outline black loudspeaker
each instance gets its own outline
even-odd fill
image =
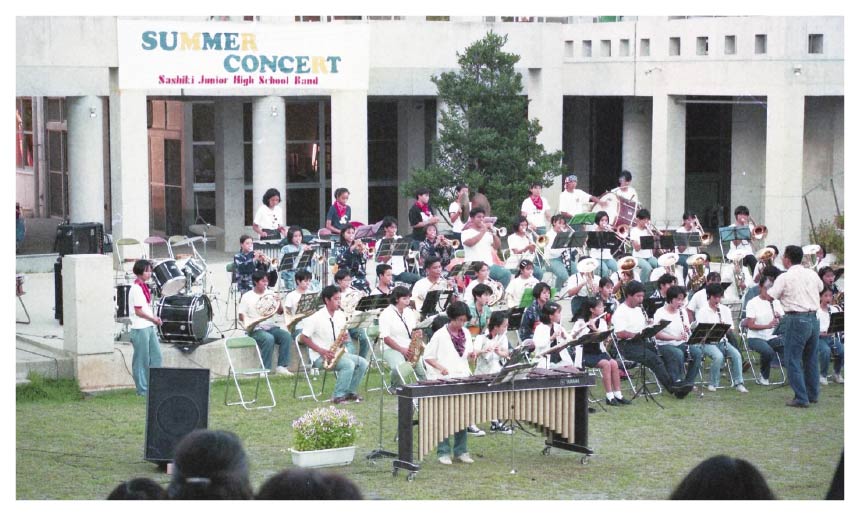
[[[59,321],[59,325],[63,325],[63,309],[62,286],[62,258],[58,258],[56,263],[54,264],[55,296],[55,318]]]
[[[61,257],[69,254],[104,254],[104,236],[103,225],[100,223],[68,223],[58,225],[55,240],[55,249]]]
[[[208,411],[210,388],[210,369],[151,368],[149,372],[149,385],[147,403],[144,459],[159,464],[173,461],[175,448],[179,441],[193,430],[207,428],[208,424]]]

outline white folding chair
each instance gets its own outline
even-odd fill
[[[253,338],[245,336],[226,339],[224,344],[229,366],[229,375],[232,379],[238,393],[239,401],[229,402],[228,397],[230,386],[229,380],[225,392],[224,404],[228,406],[241,405],[247,410],[256,409],[270,409],[276,406],[276,402],[268,376],[269,371],[264,365],[258,346]],[[252,348],[256,357],[254,366],[245,368],[239,368],[235,365],[233,353]],[[256,377],[256,385],[253,399],[246,400],[239,381],[240,377]],[[265,381],[271,400],[271,404],[255,406],[259,393],[261,381]]]

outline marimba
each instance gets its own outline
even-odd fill
[[[394,460],[394,474],[401,469],[408,471],[411,480],[420,468],[419,462],[436,447],[441,440],[474,423],[507,419],[529,423],[537,427],[547,438],[544,453],[553,447],[590,455],[594,453],[588,446],[588,408],[587,387],[595,386],[595,376],[586,374],[544,369],[533,369],[527,377],[513,382],[490,385],[495,375],[484,375],[446,380],[433,380],[398,387],[396,391],[398,398],[398,458]],[[413,462],[414,431],[414,400],[418,400],[418,462]]]

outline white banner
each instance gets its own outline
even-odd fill
[[[271,88],[352,89],[366,90],[368,86],[369,48],[368,26],[361,24],[336,25],[303,23],[275,25],[258,23],[198,22],[180,22],[165,20],[121,20],[117,21],[119,84],[120,89],[166,89]]]

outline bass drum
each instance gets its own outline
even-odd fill
[[[186,279],[177,265],[175,260],[170,259],[163,261],[154,267],[152,271],[152,275],[160,291],[163,296],[173,296],[179,293],[185,287]]]
[[[621,209],[621,204],[620,199],[616,194],[609,192],[600,197],[599,202],[594,204],[591,210],[592,213],[596,213],[604,210],[607,213],[610,225],[614,227]],[[599,222],[595,220],[595,224]]]
[[[204,295],[196,295],[192,296],[169,296],[161,299],[157,302],[155,315],[163,321],[158,330],[160,339],[167,342],[200,343],[205,339],[208,333],[209,324],[212,319],[212,308],[208,297]]]

